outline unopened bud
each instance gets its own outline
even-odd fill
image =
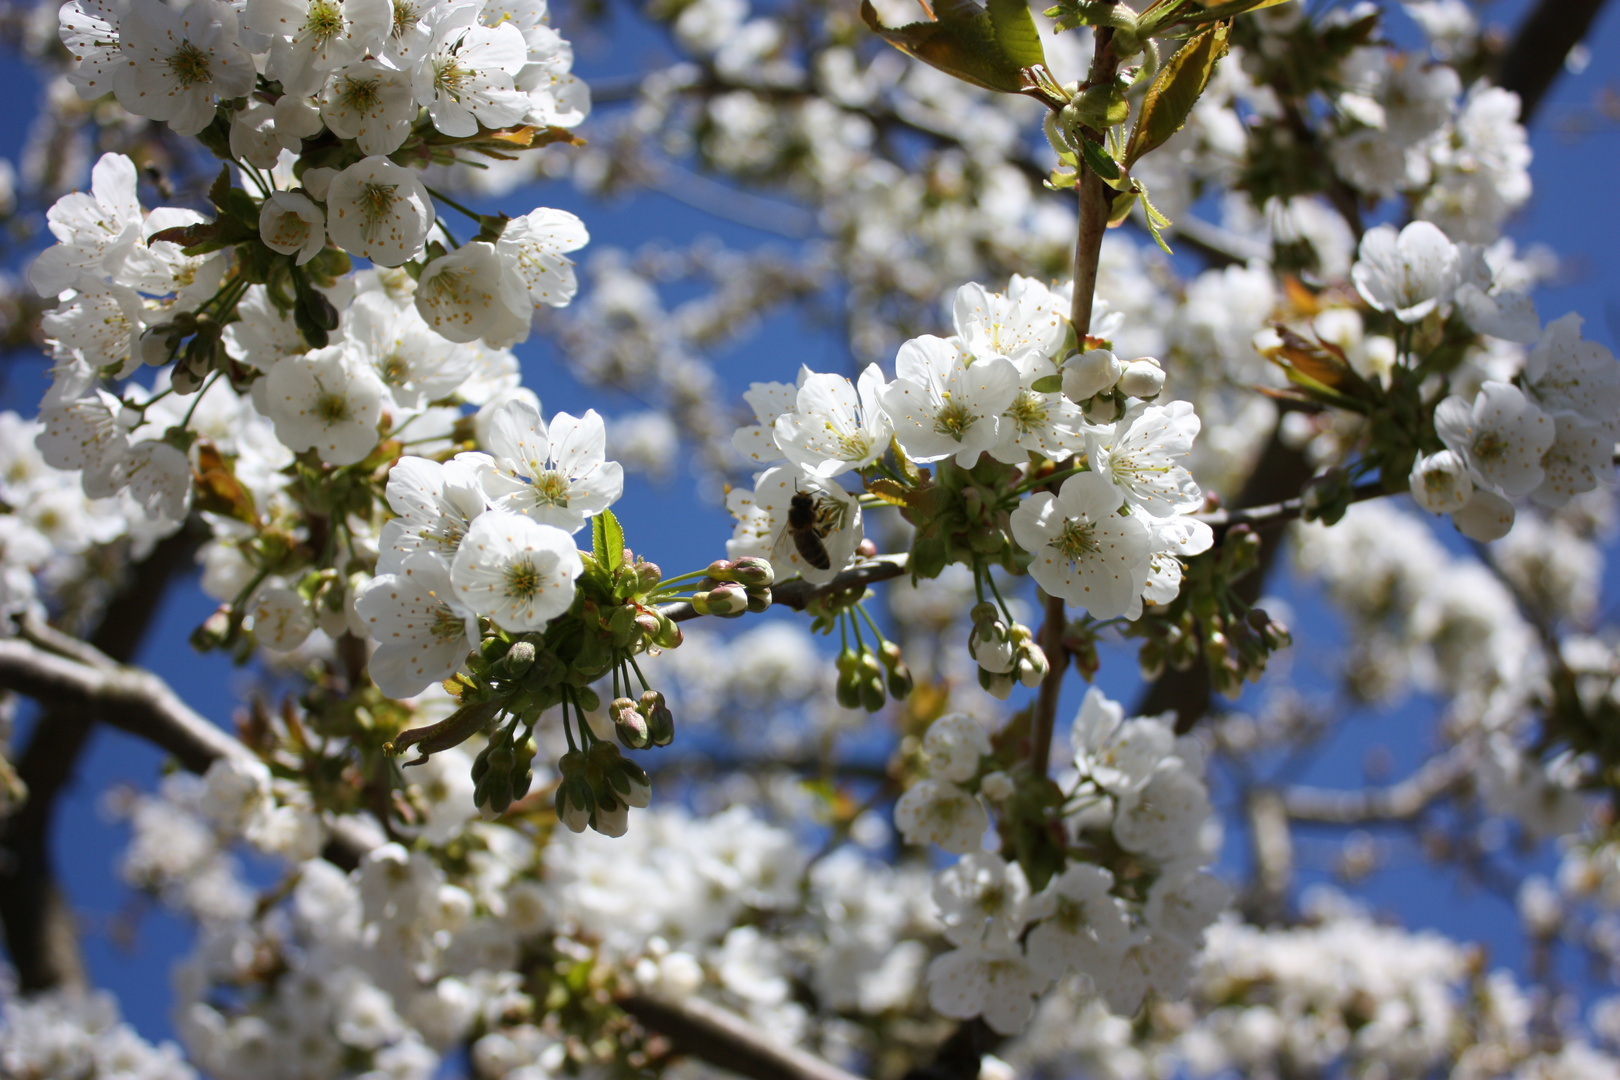
[[[646,717],[650,743],[655,746],[665,746],[672,742],[675,732],[673,715],[665,702],[664,696],[658,691],[648,690],[642,694],[639,703],[639,711]]]
[[[722,616],[741,613],[746,610],[748,601],[746,590],[739,586],[731,583],[723,583],[707,591],[694,594],[691,605],[702,615],[717,615]]]
[[[653,636],[653,643],[658,647],[664,649],[672,649],[678,647],[684,639],[683,634],[678,625],[671,618],[658,612],[659,628]]]
[[[748,587],[768,587],[774,583],[774,569],[769,561],[755,557],[746,557],[736,560],[732,565],[732,580]]]
[[[988,799],[993,802],[1003,802],[1015,792],[1017,786],[1006,771],[996,770],[984,776],[980,785],[980,791]]]
[[[508,675],[513,678],[520,678],[530,670],[534,663],[536,656],[536,650],[533,643],[525,640],[520,640],[513,643],[507,653],[504,662]]]
[[[1144,357],[1132,361],[1125,366],[1117,384],[1120,391],[1132,397],[1148,400],[1156,398],[1162,390],[1165,382],[1165,373],[1157,360],[1151,357]]]
[[[914,680],[908,666],[904,663],[899,646],[895,642],[884,641],[880,649],[879,655],[887,671],[887,687],[890,695],[898,699],[903,699],[909,696],[914,688]]]
[[[1118,396],[1110,391],[1090,399],[1084,405],[1085,418],[1095,424],[1106,424],[1114,422],[1122,414],[1122,407]]]
[[[1094,349],[1068,358],[1062,366],[1062,390],[1065,397],[1076,403],[1080,403],[1114,387],[1124,371],[1124,364],[1108,349]]]
[[[759,587],[749,586],[746,592],[747,598],[747,611],[754,614],[760,614],[767,610],[772,604],[772,590],[769,586]]]
[[[1040,646],[1031,641],[1027,643],[1020,649],[1016,667],[1019,681],[1026,687],[1037,687],[1045,678],[1049,670],[1049,665],[1046,655]]]
[[[1006,701],[1017,683],[1011,674],[989,672],[981,666],[978,670],[978,680],[982,688],[998,700]]]
[[[644,594],[653,590],[662,579],[661,570],[657,564],[645,561],[636,562],[635,569],[638,581],[638,592]]]
[[[628,698],[621,697],[614,700],[610,707],[617,737],[624,746],[631,749],[643,749],[649,745],[650,737],[648,719],[636,708],[636,702]]]

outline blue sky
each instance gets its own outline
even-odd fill
[[[1533,133],[1535,196],[1508,231],[1522,243],[1546,243],[1564,259],[1565,274],[1536,298],[1545,319],[1574,309],[1586,317],[1586,335],[1613,347],[1620,320],[1620,219],[1613,211],[1613,177],[1620,166],[1620,130],[1613,126],[1577,139],[1561,132],[1602,86],[1620,83],[1620,16],[1610,9],[1590,41],[1591,63],[1582,74],[1561,77]],[[160,770],[161,756],[136,739],[103,728],[96,734],[71,796],[59,804],[55,851],[60,876],[83,921],[85,953],[95,982],[117,992],[126,1015],[148,1038],[171,1034],[167,970],[189,941],[188,929],[159,908],[137,900],[117,879],[115,865],[126,831],[102,818],[96,799],[111,784],[151,788]],[[660,194],[641,195],[608,205],[591,204],[560,183],[503,199],[505,209],[520,212],[535,204],[562,206],[583,215],[593,234],[592,250],[662,241],[675,247],[709,233],[738,248],[783,242],[772,235],[710,218]],[[1380,876],[1368,893],[1375,903],[1409,923],[1488,943],[1495,959],[1512,964],[1519,958],[1513,911],[1495,898],[1461,895],[1448,876],[1434,874],[1413,859]],[[696,503],[679,475],[662,489],[632,478],[619,510],[633,546],[645,549],[666,568],[698,567],[720,553],[731,526],[721,510]],[[238,699],[239,675],[220,656],[195,656],[183,642],[214,605],[192,586],[171,592],[140,660],[173,682],[198,710],[226,724]],[[1303,777],[1315,783],[1359,784],[1365,755],[1378,745],[1391,751],[1397,773],[1419,757],[1431,738],[1426,703],[1418,701],[1392,713],[1360,715],[1343,729]],[[841,352],[828,337],[787,317],[767,321],[756,336],[721,357],[719,370],[738,394],[751,379],[790,379],[801,359],[824,368]],[[567,377],[542,341],[520,346],[527,381],[540,392],[548,411],[596,407],[608,413],[638,408],[634,403],[580,387]],[[635,33],[628,49],[622,40],[579,38],[579,72],[589,78],[628,74],[660,50],[653,36]],[[1286,589],[1302,619],[1299,637],[1312,643],[1299,668],[1331,652],[1336,632],[1311,590]],[[43,365],[21,357],[5,382],[5,404],[32,411]],[[13,59],[0,66],[0,95],[18,104],[38,101],[40,89],[32,74]],[[31,107],[0,111],[0,155],[15,159],[25,139]],[[1102,686],[1128,702],[1135,696],[1134,666],[1128,659],[1104,669]],[[1524,2],[1496,4],[1499,19],[1511,23]],[[115,931],[137,912],[132,938],[115,945]],[[1307,844],[1301,848],[1308,874],[1320,849]],[[1239,866],[1241,844],[1231,842],[1226,862]],[[1613,609],[1615,588],[1606,582],[1604,610]]]

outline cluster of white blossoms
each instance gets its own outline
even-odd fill
[[[112,93],[133,114],[165,122],[179,135],[196,136],[214,123],[224,105],[231,153],[256,167],[270,168],[283,148],[296,151],[325,127],[341,138],[356,140],[367,155],[391,155],[402,148],[424,108],[437,132],[457,138],[516,125],[573,126],[589,112],[588,89],[571,75],[572,47],[548,24],[545,0],[511,4],[448,0],[398,6],[382,0],[255,0],[238,6],[210,0],[175,7],[153,0],[71,0],[61,8],[59,34],[76,63],[67,77],[86,101]],[[276,91],[255,94],[260,77]]]
[[[1006,465],[1025,465],[1035,458],[1087,461],[1087,469],[1064,480],[1056,493],[1041,491],[1019,501],[1009,520],[1013,538],[1032,556],[1029,571],[1042,588],[1100,619],[1139,617],[1144,602],[1164,604],[1179,594],[1183,557],[1202,553],[1214,543],[1210,527],[1187,515],[1203,508],[1204,496],[1185,465],[1200,424],[1189,403],[1152,404],[1164,387],[1164,372],[1150,356],[1126,362],[1102,346],[1074,354],[1067,293],[1015,275],[1004,294],[965,284],[953,297],[954,336],[913,338],[899,349],[892,382],[871,364],[854,384],[841,376],[802,371],[797,384],[754,383],[746,396],[757,422],[739,429],[732,442],[741,455],[769,467],[756,476],[754,489],[732,491],[727,505],[739,522],[728,550],[733,556],[756,555],[795,569],[811,582],[827,582],[852,562],[863,535],[860,501],[834,480],[849,472],[871,470],[894,443],[912,464],[950,462],[972,470],[984,456]],[[794,496],[809,496],[825,557],[820,566],[807,563],[790,518]]]
[[[1480,385],[1472,400],[1454,394],[1437,403],[1434,428],[1443,449],[1417,457],[1409,480],[1413,498],[1427,511],[1450,514],[1456,527],[1474,540],[1493,541],[1509,533],[1516,514],[1512,499],[1527,496],[1542,507],[1559,508],[1575,496],[1614,483],[1614,446],[1620,431],[1620,366],[1606,347],[1581,339],[1581,317],[1573,312],[1543,327],[1530,298],[1499,278],[1491,258],[1495,251],[1452,241],[1434,225],[1419,220],[1398,231],[1386,224],[1366,232],[1351,277],[1368,304],[1408,325],[1454,312],[1478,332],[1505,342],[1531,345],[1521,365],[1498,369]]]
[[[116,1078],[120,1080],[194,1080],[196,1072],[184,1059],[179,1046],[167,1041],[154,1046],[141,1037],[130,1024],[121,1021],[117,1001],[108,993],[65,990],[19,997],[8,981],[9,972],[0,971],[0,1073],[10,1077],[65,1077]]]
[[[937,845],[963,858],[935,876],[934,894],[952,950],[934,959],[927,972],[930,1004],[944,1015],[964,1019],[981,1015],[998,1032],[1016,1035],[1028,1022],[1045,990],[1073,974],[1120,1016],[1135,1014],[1150,991],[1169,1000],[1183,996],[1205,931],[1230,901],[1229,888],[1204,870],[1220,843],[1203,775],[1204,751],[1196,739],[1177,737],[1166,717],[1125,718],[1123,708],[1092,688],[1073,724],[1074,770],[1064,778],[1063,828],[1074,846],[1089,851],[1121,850],[1118,876],[1108,867],[1109,857],[1077,856],[1034,893],[1022,865],[980,849],[990,822],[985,805],[1000,806],[1017,790],[1011,775],[995,767],[989,735],[977,721],[956,714],[934,721],[921,745],[932,775],[911,785],[896,805],[896,822],[908,843]]]
[[[572,535],[621,496],[624,476],[618,463],[605,460],[605,426],[594,409],[579,418],[560,412],[547,424],[527,401],[514,398],[488,413],[487,452],[461,453],[445,463],[419,457],[402,457],[390,471],[386,494],[395,517],[383,527],[375,576],[355,600],[356,615],[378,646],[369,666],[378,688],[392,697],[409,697],[454,673],[482,639],[479,617],[512,634],[539,630],[574,603],[574,584],[584,567]]]

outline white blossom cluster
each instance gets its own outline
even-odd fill
[[[952,949],[928,966],[929,1001],[943,1015],[965,1019],[980,1015],[997,1031],[1015,1035],[1027,1025],[1045,991],[1073,974],[1120,1016],[1134,1015],[1150,992],[1168,1000],[1183,996],[1205,931],[1230,901],[1229,888],[1201,868],[1213,858],[1220,836],[1203,778],[1204,752],[1195,739],[1177,736],[1165,717],[1125,718],[1123,708],[1092,688],[1073,724],[1074,772],[1065,784],[1064,827],[1077,846],[1101,836],[1128,854],[1129,878],[1110,871],[1107,860],[1078,856],[1035,893],[1022,866],[980,848],[990,822],[985,805],[1000,806],[1017,788],[1009,774],[993,767],[991,738],[978,722],[957,714],[934,721],[921,745],[932,776],[910,786],[896,806],[896,822],[908,843],[937,845],[963,858],[936,875],[933,893]]]
[[[10,983],[9,971],[0,970],[0,1072],[9,1077],[74,1078],[78,1080],[194,1080],[197,1074],[183,1058],[180,1047],[169,1041],[153,1046],[121,1019],[115,999],[108,993],[62,990],[20,998]]]
[[[732,442],[741,455],[769,467],[757,475],[753,490],[736,489],[727,504],[739,523],[728,550],[733,556],[756,555],[795,569],[811,582],[827,582],[852,561],[863,535],[860,501],[833,480],[877,463],[892,441],[916,464],[950,461],[969,470],[985,455],[1006,465],[1024,464],[1033,453],[1060,462],[1085,454],[1088,470],[1065,480],[1056,493],[1038,492],[1022,500],[1011,516],[1012,535],[1033,557],[1029,571],[1042,588],[1101,619],[1139,617],[1145,602],[1164,604],[1179,594],[1183,556],[1198,554],[1214,543],[1210,527],[1186,515],[1203,507],[1203,495],[1184,463],[1201,423],[1189,403],[1152,404],[1164,387],[1164,372],[1151,356],[1125,361],[1104,347],[1066,357],[1068,297],[1034,280],[1015,276],[1003,295],[969,283],[956,292],[953,305],[955,337],[918,336],[900,348],[892,382],[871,364],[854,384],[840,376],[803,371],[797,384],[755,383],[746,395],[757,423],[739,429]],[[789,525],[790,502],[801,493],[813,499],[827,564],[807,565]],[[1061,380],[1062,390],[1033,389],[1042,380]]]
[[[283,148],[294,150],[324,127],[343,138],[355,138],[367,155],[390,155],[401,148],[423,108],[437,131],[453,138],[521,124],[573,126],[581,121],[589,110],[588,90],[570,74],[573,50],[548,24],[545,0],[511,6],[449,0],[400,8],[382,0],[254,0],[239,7],[214,1],[175,8],[152,0],[71,0],[61,9],[61,38],[76,62],[67,78],[87,101],[111,92],[128,112],[167,123],[178,135],[195,136],[214,123],[220,104],[228,108],[231,151],[254,166],[270,168]],[[280,88],[272,101],[253,95],[260,77]]]

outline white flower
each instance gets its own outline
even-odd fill
[[[119,25],[120,46],[126,62],[114,74],[113,89],[120,104],[134,114],[165,122],[179,135],[194,136],[215,119],[215,101],[244,97],[253,90],[256,74],[251,54],[237,42],[238,15],[230,5],[219,0],[194,0],[183,7],[172,8],[158,0],[132,0]]]
[[[75,282],[73,295],[42,317],[41,327],[46,336],[68,349],[79,351],[87,363],[100,370],[116,364],[118,377],[127,377],[140,365],[140,356],[133,346],[140,331],[144,310],[141,298],[133,289],[104,281],[86,272]]]
[[[1123,902],[1109,893],[1115,880],[1107,869],[1079,862],[1051,880],[1029,905],[1031,917],[1040,920],[1028,936],[1028,955],[1031,968],[1047,981],[1057,980],[1071,969],[1101,979],[1119,962],[1130,939],[1130,924]]]
[[[1360,294],[1376,309],[1393,313],[1403,322],[1414,323],[1422,319],[1441,305],[1449,303],[1457,282],[1459,255],[1457,248],[1435,225],[1416,220],[1397,233],[1392,225],[1381,225],[1369,230],[1363,235],[1352,277]]]
[[[1599,343],[1583,340],[1581,336],[1582,318],[1572,312],[1548,324],[1525,362],[1524,381],[1529,393],[1545,408],[1554,412],[1569,411],[1602,425],[1613,436],[1620,436],[1620,368],[1611,352]]]
[[[784,580],[796,574],[813,584],[828,583],[853,560],[864,531],[858,498],[832,481],[808,475],[793,466],[783,465],[762,472],[753,490],[734,488],[727,497],[727,510],[738,520],[727,548],[729,558],[755,557],[767,559],[776,568],[777,580]],[[796,538],[788,520],[795,495],[809,497],[813,537]],[[807,549],[825,555],[825,566],[817,565],[805,556]]]
[[[791,462],[820,477],[829,478],[870,465],[885,453],[893,428],[878,399],[884,383],[879,368],[872,363],[859,376],[858,388],[844,377],[832,374],[811,374],[798,388],[794,410],[777,417],[775,424],[775,442]]]
[[[1087,692],[1072,727],[1070,738],[1075,748],[1075,764],[1082,777],[1089,777],[1105,790],[1117,794],[1139,788],[1149,779],[1160,762],[1174,753],[1175,735],[1169,725],[1159,718],[1141,717],[1125,720],[1123,707],[1105,697],[1099,688],[1091,687]]]
[[[1192,949],[1198,948],[1202,943],[1204,929],[1211,925],[1232,900],[1232,891],[1225,883],[1207,873],[1196,871],[1178,874],[1166,871],[1151,887],[1143,913],[1144,921],[1156,936],[1167,936]]]
[[[124,62],[119,45],[118,27],[120,14],[125,5],[122,0],[69,0],[59,11],[59,38],[74,61],[66,76],[82,100],[93,101],[111,91],[113,74]]]
[[[751,383],[749,390],[743,393],[744,399],[754,411],[756,424],[740,427],[733,436],[732,444],[739,454],[757,463],[782,460],[785,456],[775,440],[774,426],[776,419],[795,410],[798,386],[789,382]],[[802,368],[797,385],[802,385],[811,374],[807,368]]]
[[[289,356],[277,361],[265,377],[254,385],[254,403],[274,423],[278,438],[293,451],[315,449],[321,460],[334,465],[351,465],[364,459],[376,446],[386,389],[350,344],[342,343],[300,356]]]
[[[1081,408],[1060,393],[1038,393],[1026,385],[1018,390],[998,421],[998,441],[988,452],[997,460],[1007,464],[1024,464],[1031,451],[1054,460],[1065,460],[1084,445],[1083,431],[1086,426]],[[1033,381],[1033,377],[1025,376],[1025,383]],[[1050,375],[1050,364],[1043,364]]]
[[[520,277],[509,269],[492,244],[475,240],[424,265],[414,297],[417,311],[432,329],[450,341],[466,343],[482,338],[494,345],[508,345],[527,338],[533,309]]]
[[[567,611],[574,598],[574,582],[584,570],[580,555],[568,533],[518,514],[495,510],[481,515],[473,522],[456,553],[450,574],[461,604],[478,614],[486,616],[509,633],[543,629],[549,620]]]
[[[1004,1035],[1013,1035],[1023,1030],[1033,1012],[1033,997],[1045,989],[1046,983],[1032,972],[1019,943],[996,942],[986,944],[972,943],[937,957],[930,963],[927,974],[930,1006],[943,1015],[955,1019],[968,1019],[981,1015],[992,1029]]]
[[[1511,497],[1525,495],[1540,485],[1544,477],[1541,459],[1557,438],[1554,421],[1512,384],[1486,380],[1471,407],[1465,400],[1454,395],[1440,402],[1435,411],[1435,429],[1444,444],[1464,459],[1476,483],[1494,488]]]
[[[53,297],[72,287],[84,270],[98,275],[115,273],[140,238],[144,214],[137,199],[137,176],[133,162],[123,154],[103,154],[93,169],[91,193],[74,192],[62,197],[47,212],[47,225],[58,242],[37,256],[28,271],[29,282],[41,296]]]
[[[260,240],[272,250],[284,254],[296,254],[295,264],[302,266],[319,254],[326,244],[326,218],[319,206],[306,196],[295,192],[275,191],[265,200],[261,208],[259,223]]]
[[[295,649],[306,640],[315,627],[314,618],[308,602],[293,589],[281,585],[262,589],[252,607],[254,637],[258,643],[273,651],[284,652]]]
[[[249,288],[237,306],[239,320],[226,326],[222,335],[228,354],[234,359],[261,371],[268,371],[280,358],[303,354],[306,346],[291,314],[280,309],[270,298],[264,286],[255,285]]]
[[[1027,920],[1026,905],[1030,897],[1030,889],[1022,867],[1016,862],[1008,863],[993,853],[977,851],[966,854],[954,865],[936,874],[932,895],[940,910],[946,938],[954,944],[989,943],[998,940],[1011,943],[1019,939]]]
[[[378,539],[378,574],[398,573],[406,559],[419,552],[430,552],[448,565],[473,521],[487,509],[486,495],[479,482],[479,470],[489,460],[483,454],[462,454],[445,463],[412,456],[401,457],[390,470],[385,495],[395,517],[384,524]]]
[[[902,344],[896,359],[896,379],[879,392],[879,399],[895,429],[895,438],[913,461],[927,463],[954,455],[958,466],[971,469],[982,452],[996,445],[998,419],[1012,402],[1020,386],[1019,372],[1009,359],[998,357],[971,363],[959,340],[925,335]]]
[[[946,780],[923,779],[917,782],[900,797],[895,806],[895,823],[907,843],[919,845],[934,843],[949,852],[963,855],[980,849],[989,820],[985,807],[976,796]]]
[[[937,777],[959,783],[969,781],[977,775],[982,757],[990,755],[993,751],[989,735],[978,721],[964,714],[949,714],[939,718],[931,724],[923,740],[923,750],[928,759],[930,769]]]
[[[507,265],[515,269],[524,283],[533,304],[560,307],[567,306],[577,291],[574,263],[563,254],[578,249],[590,242],[584,223],[574,214],[558,209],[538,208],[527,215],[508,221],[496,243],[496,251]]]
[[[412,305],[400,305],[382,292],[369,292],[358,296],[342,320],[346,337],[365,355],[401,410],[414,411],[454,394],[472,374],[473,350],[448,341],[427,326]]]
[[[149,439],[138,442],[118,461],[112,476],[113,486],[127,488],[148,519],[175,522],[183,521],[190,505],[192,490],[192,475],[190,463],[185,453],[176,447],[164,442]]]
[[[1184,464],[1202,424],[1190,402],[1176,401],[1164,406],[1136,405],[1110,428],[1087,428],[1086,439],[1089,467],[1115,484],[1127,504],[1159,519],[1198,510],[1203,506],[1203,494]]]
[[[958,287],[953,300],[953,317],[957,334],[976,361],[1004,357],[1012,361],[1024,376],[1050,373],[1049,361],[1062,346],[1068,329],[1067,323],[1044,298],[1025,290],[1017,297],[990,292],[976,282]]]
[[[419,112],[409,73],[392,69],[375,60],[367,60],[338,69],[331,75],[319,97],[320,117],[329,129],[340,138],[355,139],[360,151],[367,155],[387,155],[398,149],[408,135]]]
[[[466,609],[452,599],[455,595],[447,565],[427,550],[417,550],[399,562],[397,572],[378,574],[355,599],[355,607],[370,636],[379,643],[368,664],[372,679],[383,693],[396,699],[413,696],[456,672],[478,641],[476,621]]]
[[[333,244],[382,266],[398,266],[422,253],[434,216],[430,197],[414,171],[397,165],[380,156],[371,156],[351,165],[333,178],[326,193],[327,229]]]
[[[284,91],[295,94],[312,94],[319,90],[329,72],[360,61],[369,52],[379,52],[392,26],[393,10],[389,0],[246,0],[246,21],[254,31],[274,37],[265,73],[282,83]]]
[[[1431,455],[1421,455],[1415,460],[1409,481],[1412,497],[1423,509],[1435,514],[1456,512],[1466,506],[1474,491],[1464,458],[1451,450],[1443,450]]]
[[[476,26],[477,5],[444,5],[436,8],[426,17],[433,37],[425,59],[414,71],[416,101],[427,107],[434,126],[444,134],[458,137],[476,134],[480,125],[489,129],[499,129],[521,122],[532,106],[529,97],[515,88],[514,78],[527,62],[527,47],[520,30],[510,25]]]
[[[1203,825],[1213,812],[1204,784],[1175,756],[1160,763],[1144,785],[1127,790],[1119,797],[1113,827],[1114,837],[1126,849],[1163,863],[1197,850]]]
[[[194,256],[186,255],[179,244],[169,241],[154,241],[147,239],[136,243],[114,274],[115,281],[156,297],[174,297],[181,302],[177,307],[194,308],[214,293],[222,279],[226,264],[226,251],[218,251]],[[161,207],[150,212],[142,223],[142,235],[148,238],[163,230],[203,223],[204,218],[194,211],[179,208]]]
[[[1098,473],[1088,471],[1065,480],[1057,496],[1042,491],[1027,497],[1011,514],[1010,523],[1014,538],[1032,557],[1030,573],[1048,594],[1062,598],[1101,620],[1124,615],[1140,603],[1149,568],[1152,536],[1140,517],[1117,514],[1123,500],[1120,490]]]
[[[111,496],[117,488],[107,481],[112,471],[129,450],[129,439],[126,431],[117,419],[123,407],[118,399],[98,388],[83,397],[59,402],[42,408],[38,418],[45,425],[34,441],[47,466],[62,470],[83,470],[84,492],[94,498]]]
[[[1476,487],[1467,505],[1451,514],[1452,523],[1458,530],[1471,539],[1484,543],[1499,539],[1511,531],[1516,515],[1514,504],[1495,492],[1485,488]]]
[[[485,470],[485,486],[497,508],[526,516],[572,533],[582,528],[587,518],[611,506],[623,493],[623,471],[619,463],[605,460],[605,425],[594,409],[578,419],[566,413],[556,413],[549,427],[526,401],[512,400],[491,416],[487,446],[492,460]]]
[[[1594,490],[1599,484],[1612,485],[1614,477],[1614,439],[1608,428],[1586,418],[1570,413],[1560,413],[1555,416],[1556,438],[1542,459],[1543,481],[1530,495],[1540,505],[1554,508],[1563,506],[1575,495]]]

